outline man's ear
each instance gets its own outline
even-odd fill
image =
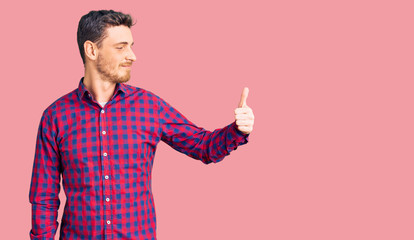
[[[97,56],[97,45],[91,41],[89,40],[85,41],[84,44],[85,58],[88,58],[93,61],[96,60]]]

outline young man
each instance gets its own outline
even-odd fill
[[[181,152],[206,164],[220,161],[239,146],[247,143],[249,135],[253,128],[254,117],[252,111],[246,104],[248,89],[244,89],[239,106],[235,111],[235,121],[227,126],[212,132],[196,126],[175,109],[162,99],[149,91],[125,84],[130,78],[131,65],[136,59],[132,50],[133,40],[130,28],[133,24],[130,16],[119,12],[102,10],[89,12],[80,19],[77,35],[77,39],[85,70],[84,76],[80,80],[78,88],[56,100],[43,113],[39,124],[29,197],[32,208],[32,228],[30,232],[31,239],[54,239],[58,225],[57,218],[59,205],[60,175],[67,199],[61,224],[60,239],[132,239],[136,240],[156,239],[156,220],[151,185],[151,174],[156,146],[160,140]]]

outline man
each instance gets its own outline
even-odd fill
[[[130,78],[131,65],[136,59],[132,50],[133,40],[130,28],[133,24],[130,16],[119,12],[102,10],[89,12],[80,19],[77,35],[77,39],[85,70],[84,76],[80,80],[78,88],[58,99],[44,110],[39,124],[29,197],[32,208],[32,228],[30,232],[31,239],[54,239],[58,225],[57,214],[59,206],[60,174],[67,199],[62,218],[60,235],[62,239],[156,239],[156,220],[151,185],[151,174],[156,146],[160,140],[181,152],[206,164],[220,161],[239,146],[248,142],[249,135],[253,128],[254,115],[252,111],[246,104],[248,89],[244,89],[239,105],[235,112],[235,121],[226,127],[211,132],[196,126],[175,109],[162,99],[149,91],[125,84]]]

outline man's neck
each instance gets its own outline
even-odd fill
[[[107,81],[102,80],[97,74],[90,74],[86,71],[85,70],[85,75],[83,81],[83,83],[87,90],[92,94],[94,99],[99,102],[108,102],[114,93],[116,85],[116,83],[114,83]]]

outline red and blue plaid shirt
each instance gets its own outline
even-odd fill
[[[29,199],[32,206],[32,228],[30,232],[31,239],[53,240],[58,226],[57,220],[59,205],[60,179],[62,174],[62,184],[67,198],[62,218],[60,235],[61,239],[89,239],[156,240],[156,219],[151,184],[151,174],[154,155],[158,142],[162,140],[176,150],[204,163],[219,162],[239,145],[247,144],[249,135],[240,132],[234,122],[225,127],[212,132],[196,126],[175,109],[162,99],[149,91],[125,84],[117,84],[113,95],[103,108],[98,103],[84,86],[82,77],[78,88],[60,98],[46,108],[42,115],[37,135],[35,154],[30,188]]]

